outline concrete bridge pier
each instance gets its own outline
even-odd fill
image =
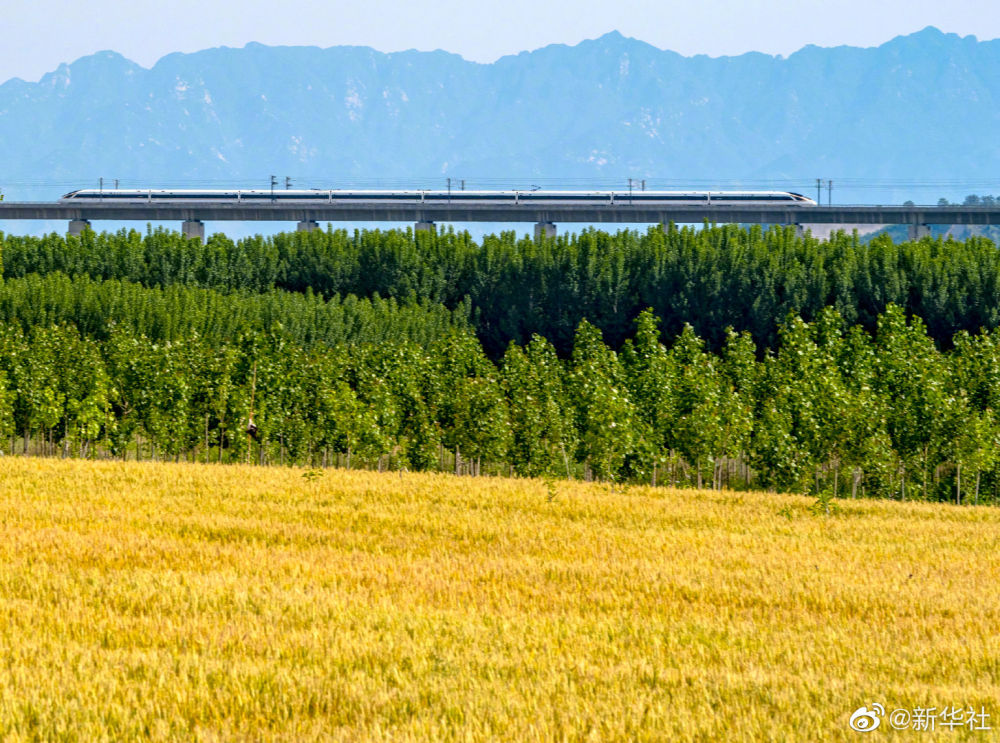
[[[312,220],[302,220],[297,223],[296,232],[310,232],[315,231],[319,229],[319,225],[316,221]]]
[[[185,237],[197,239],[204,241],[205,231],[203,222],[199,220],[185,220],[182,224],[182,233]]]
[[[536,240],[544,238],[555,238],[557,234],[557,229],[555,224],[548,221],[536,223],[534,230],[534,236]]]
[[[931,237],[931,230],[929,225],[923,224],[910,224],[908,227],[908,238],[911,240],[918,240],[924,237]]]
[[[75,219],[69,221],[68,234],[70,235],[79,236],[84,230],[91,229],[90,221],[86,219]]]
[[[420,220],[415,223],[414,228],[414,232],[433,232],[435,227],[434,222],[429,220]]]
[[[806,233],[808,230],[808,226],[800,223],[794,223],[795,237],[800,239],[805,237]]]

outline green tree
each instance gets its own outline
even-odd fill
[[[600,331],[584,319],[578,327],[567,377],[567,386],[574,409],[579,446],[578,455],[597,479],[614,479],[618,477],[628,455],[633,451],[636,415],[633,403],[629,397],[625,374],[615,353],[604,344]]]
[[[572,413],[563,382],[565,372],[554,348],[545,339],[535,335],[524,349],[512,343],[502,361],[503,386],[508,401],[511,430],[510,456],[513,466],[519,474],[534,476],[545,474],[562,474],[571,477],[571,458],[576,450]]]

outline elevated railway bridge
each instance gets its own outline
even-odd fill
[[[186,203],[117,203],[111,199],[79,203],[67,199],[55,202],[0,202],[0,220],[67,220],[70,234],[79,234],[94,221],[181,221],[183,233],[191,237],[204,238],[204,221],[244,221],[295,222],[299,231],[316,230],[321,222],[413,222],[417,230],[432,229],[435,223],[487,222],[535,223],[535,236],[555,236],[558,223],[598,224],[735,223],[794,225],[803,232],[813,226],[906,225],[913,239],[929,234],[929,225],[1000,225],[1000,206],[820,206],[808,204],[737,204],[725,203],[665,205],[633,202],[623,199],[610,204],[476,203],[387,203],[383,200],[355,200],[349,203],[322,203],[252,202],[232,203],[193,199]]]

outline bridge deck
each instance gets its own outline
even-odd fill
[[[1000,225],[1000,207],[954,206],[839,206],[793,207],[712,205],[651,208],[647,205],[567,206],[436,204],[415,205],[374,203],[316,205],[191,203],[179,204],[63,203],[57,202],[0,202],[0,220],[130,220],[153,221],[193,220],[210,221],[250,221],[417,222],[523,222],[593,223],[702,223],[823,224]]]

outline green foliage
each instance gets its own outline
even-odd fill
[[[877,318],[892,303],[923,319],[934,342],[946,345],[957,331],[1000,326],[1000,254],[988,239],[931,239],[895,244],[885,234],[864,245],[855,235],[838,232],[827,241],[795,236],[793,229],[705,225],[700,229],[670,225],[641,232],[588,230],[540,242],[508,232],[487,236],[477,245],[467,233],[446,229],[431,232],[326,230],[233,240],[217,234],[202,243],[165,230],[37,237],[0,236],[4,278],[9,280],[57,274],[93,282],[92,292],[76,295],[77,306],[68,307],[65,288],[17,284],[19,297],[30,291],[44,301],[4,308],[8,300],[0,296],[0,317],[34,324],[67,321],[90,335],[110,318],[137,323],[136,330],[158,338],[175,337],[194,327],[203,337],[231,337],[235,317],[266,326],[277,321],[302,341],[338,342],[344,333],[370,337],[369,327],[347,303],[368,300],[377,305],[389,298],[424,318],[441,304],[436,327],[452,318],[470,320],[489,358],[500,359],[510,342],[525,345],[535,333],[549,339],[563,358],[570,354],[579,322],[587,318],[617,350],[632,333],[634,320],[648,307],[661,319],[661,343],[678,336],[687,323],[714,351],[725,345],[728,329],[749,333],[759,348],[778,348],[778,329],[789,313],[811,323],[825,307],[834,307],[846,323],[875,332]],[[143,294],[151,309],[138,311],[132,301],[138,287],[160,290],[161,294]],[[387,332],[373,305],[375,330]]]
[[[462,303],[454,312],[434,303],[379,298],[361,299],[351,296],[326,300],[309,292],[303,294],[275,290],[259,295],[240,290],[228,293],[214,290],[175,285],[161,289],[113,279],[94,281],[84,276],[72,278],[58,272],[43,276],[33,274],[21,279],[10,279],[0,284],[0,323],[20,326],[23,330],[60,323],[71,323],[87,336],[107,340],[114,327],[124,327],[157,341],[173,341],[196,335],[214,344],[248,333],[277,330],[295,342],[305,346],[413,341],[425,344],[468,327],[468,306]]]
[[[503,359],[501,369],[504,392],[508,403],[510,426],[510,461],[519,474],[533,476],[559,473],[571,477],[570,458],[576,449],[575,427],[565,386],[565,371],[553,347],[541,337],[535,335],[524,349],[512,343]]]
[[[846,495],[993,503],[1000,489],[1000,334],[1000,306],[1000,261],[991,242],[926,240],[897,246],[883,236],[866,245],[842,233],[828,242],[798,238],[793,230],[705,226],[702,230],[668,228],[639,233],[590,231],[546,241],[523,240],[508,232],[474,244],[465,233],[327,231],[233,241],[217,234],[203,244],[163,231],[35,238],[0,237],[8,277],[0,285],[0,440],[5,451],[53,454],[374,467],[592,477],[615,482],[687,483],[700,487],[767,487],[815,494],[826,514]]]
[[[579,437],[578,456],[598,479],[613,479],[621,472],[627,456],[631,453],[635,444],[635,409],[629,395],[624,372],[615,353],[604,344],[599,330],[586,321],[582,321],[578,329],[571,360],[567,372],[567,387]]]
[[[828,517],[838,515],[841,510],[835,499],[833,491],[824,489],[818,493],[815,501],[810,507],[810,512],[814,515]]]
[[[211,342],[198,335],[158,341],[127,326],[111,325],[103,338],[89,338],[70,325],[0,326],[0,437],[27,450],[73,455],[319,464],[424,469],[451,467],[476,474],[509,466],[521,475],[582,475],[612,481],[685,481],[699,487],[760,486],[814,493],[829,513],[835,497],[866,495],[978,502],[997,499],[1000,428],[994,408],[1000,400],[1000,342],[997,333],[956,335],[953,351],[938,351],[920,321],[891,306],[879,320],[875,338],[856,327],[847,331],[837,311],[825,309],[814,323],[790,316],[780,331],[780,348],[757,359],[748,335],[731,332],[721,353],[713,353],[689,325],[668,348],[659,342],[656,316],[644,311],[619,355],[604,342],[596,325],[581,322],[570,359],[560,360],[551,344],[536,335],[525,348],[512,344],[497,366],[470,332],[454,331],[432,343],[306,344],[280,329],[248,331],[232,339]]]

